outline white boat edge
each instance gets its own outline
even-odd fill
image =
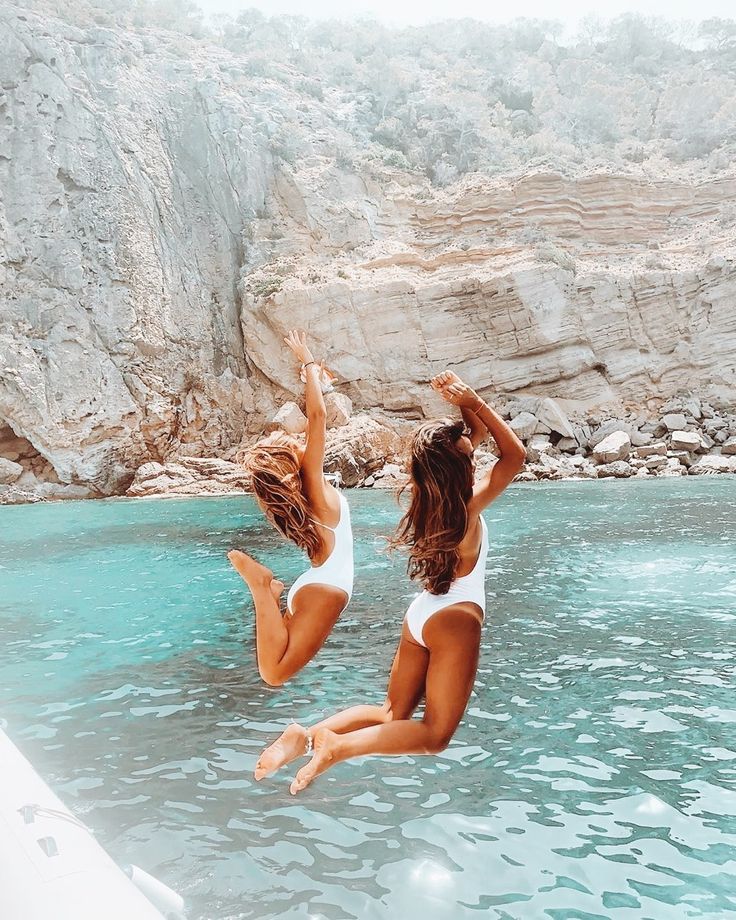
[[[63,805],[0,727],[0,916],[5,920],[127,920],[166,920],[181,916],[182,899],[161,883],[147,876],[154,884],[147,889],[170,895],[171,907],[163,906],[164,914],[142,893],[95,839],[90,830]]]

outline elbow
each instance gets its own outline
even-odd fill
[[[309,408],[306,413],[307,420],[311,423],[324,425],[326,422],[326,409],[323,405],[319,407]]]
[[[517,472],[519,472],[523,467],[527,459],[527,450],[523,444],[519,443],[518,447],[513,454],[513,462]]]

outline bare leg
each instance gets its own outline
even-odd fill
[[[331,716],[315,725],[309,730],[297,724],[289,725],[279,739],[264,750],[256,765],[254,779],[259,780],[306,753],[308,735],[313,736],[323,729],[337,733],[347,733],[362,728],[387,722],[395,718],[406,719],[412,714],[423,694],[429,656],[428,651],[414,642],[404,624],[401,640],[393,662],[386,701],[382,706],[368,705],[356,705]]]
[[[371,754],[422,754],[437,753],[446,747],[462,717],[471,692],[477,668],[480,638],[480,620],[471,612],[460,606],[448,608],[430,619],[423,632],[429,651],[429,666],[427,671],[425,712],[422,720],[399,719],[341,734],[324,727],[314,732],[314,754],[310,762],[300,770],[291,786],[292,795],[301,791],[317,776],[335,764],[353,757]]]
[[[289,634],[271,586],[274,581],[273,572],[245,553],[234,550],[228,553],[228,559],[246,583],[252,595],[256,614],[256,646],[258,667],[262,677],[267,680],[266,674],[270,674],[274,667],[283,657],[289,642]]]
[[[316,584],[303,587],[296,595],[293,616],[283,617],[278,600],[284,584],[275,580],[270,570],[245,553],[235,550],[227,554],[230,562],[247,584],[253,598],[256,615],[256,645],[258,669],[263,680],[273,686],[279,686],[301,669],[321,648],[345,605],[346,593],[330,586]]]

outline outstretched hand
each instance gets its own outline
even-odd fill
[[[294,354],[301,364],[305,364],[314,360],[312,353],[307,344],[305,331],[293,329],[289,331],[288,335],[284,338],[284,341]]]
[[[455,372],[449,370],[439,374],[432,378],[431,385],[446,402],[456,406],[474,409],[480,404],[481,400],[477,393],[470,387],[465,384]]]

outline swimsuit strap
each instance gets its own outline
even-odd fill
[[[318,525],[330,530],[331,532],[336,533],[338,527],[331,527],[322,522],[317,520],[310,517],[309,520]]]

